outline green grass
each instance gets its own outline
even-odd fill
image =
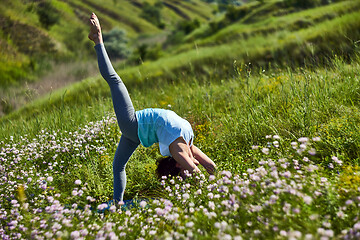
[[[337,235],[344,229],[351,227],[355,222],[349,219],[344,220],[336,216],[347,199],[355,199],[356,178],[360,146],[360,105],[358,93],[360,88],[358,73],[360,69],[360,58],[354,58],[349,65],[336,57],[332,62],[332,67],[313,69],[302,68],[297,70],[275,68],[253,72],[245,66],[234,66],[236,74],[231,78],[198,79],[193,75],[178,76],[173,83],[160,80],[127,85],[136,110],[151,107],[170,108],[186,119],[192,124],[195,134],[194,144],[214,160],[220,171],[224,170],[243,176],[250,169],[261,168],[263,161],[267,161],[291,159],[295,161],[301,160],[293,149],[286,146],[302,137],[320,137],[322,141],[310,143],[307,150],[316,149],[316,156],[308,156],[312,162],[309,167],[305,162],[300,165],[305,168],[317,166],[320,170],[312,175],[306,172],[299,178],[283,179],[302,184],[302,192],[312,197],[315,205],[303,204],[302,197],[297,197],[284,193],[279,195],[281,201],[270,212],[263,212],[261,216],[268,218],[271,223],[288,231],[289,226],[294,230],[316,234],[322,223],[328,219],[322,215],[331,216],[333,225],[330,229]],[[27,149],[29,143],[34,144],[32,148],[42,152],[37,157],[29,155],[32,161],[25,164],[48,176],[47,165],[54,156],[59,165],[54,165],[51,175],[54,179],[47,183],[50,190],[43,191],[35,185],[29,185],[25,192],[31,209],[46,203],[34,200],[29,194],[51,196],[60,195],[59,201],[64,204],[86,204],[86,195],[95,198],[93,206],[112,198],[112,160],[120,134],[114,119],[98,126],[99,121],[113,115],[112,104],[110,98],[97,97],[93,94],[80,95],[84,82],[69,90],[75,92],[83,99],[81,104],[75,106],[69,103],[75,100],[63,101],[61,106],[54,105],[45,111],[3,120],[0,126],[1,147],[17,149],[18,145]],[[155,160],[159,155],[156,144],[150,148],[138,147],[126,167],[128,182],[124,199],[150,197],[165,197],[181,208],[175,196],[169,196],[161,186],[154,174]],[[249,229],[248,221],[242,221],[238,218],[239,214],[255,221],[258,215],[249,211],[254,204],[269,198],[272,192],[264,191],[260,184],[253,188],[255,195],[243,200],[243,207],[231,217],[244,230]],[[211,204],[206,196],[210,193],[207,187],[202,190],[204,195],[196,199],[198,187],[194,184],[189,191],[191,201],[185,202],[191,207],[191,202]],[[201,215],[197,214],[191,217],[192,221],[198,223],[207,219],[206,232],[211,235],[215,222]],[[284,201],[299,209],[301,214],[283,218]],[[80,197],[71,195],[80,189],[73,183],[78,179],[87,185],[83,188],[86,194]],[[334,170],[328,167],[334,156],[343,161],[345,168],[338,167]],[[255,151],[253,146],[265,147],[270,145],[271,154],[263,156]],[[273,140],[264,136],[280,136],[281,147],[272,149]],[[109,213],[108,220],[117,221],[126,215]],[[9,187],[3,194],[19,194],[22,190]],[[71,141],[67,151],[61,152],[56,151],[56,146],[65,145]],[[160,235],[170,230],[161,224],[158,229]],[[321,214],[316,222],[306,220],[315,214]],[[349,209],[343,210],[352,216],[356,217],[357,211]],[[90,139],[88,129],[100,132]],[[328,188],[322,189],[324,178],[329,180]],[[321,198],[313,197],[314,191],[322,192]],[[83,150],[82,143],[88,144],[90,151]],[[266,230],[256,223],[253,230],[259,229]],[[264,231],[267,237],[278,233]],[[229,221],[224,216],[215,221]],[[49,97],[47,105],[52,105],[52,101]],[[26,163],[20,157],[21,165]],[[294,172],[289,168],[291,174],[301,174]],[[91,221],[97,221],[94,214]],[[22,170],[13,168],[15,173]],[[21,152],[22,155],[27,156],[27,152]],[[28,227],[29,222],[22,220]],[[102,87],[107,88],[104,81]],[[186,213],[178,210],[181,215]],[[46,219],[51,216],[43,215]],[[11,207],[5,204],[6,209]]]
[[[47,62],[52,61],[59,61],[63,62],[76,61],[82,61],[90,56],[90,44],[87,38],[88,28],[88,19],[92,11],[96,12],[101,20],[104,33],[115,28],[119,28],[124,29],[134,45],[129,44],[129,48],[136,46],[136,41],[145,37],[160,34],[165,34],[162,30],[140,17],[141,12],[141,8],[136,7],[128,1],[121,1],[105,0],[100,4],[93,0],[83,1],[72,0],[70,1],[61,1],[53,0],[49,1],[54,7],[61,17],[57,23],[48,29],[41,26],[37,13],[38,2],[25,2],[18,0],[10,1],[6,0],[0,7],[1,12],[0,17],[3,25],[0,29],[0,34],[1,42],[5,42],[10,46],[7,50],[9,53],[5,55],[5,62],[12,55],[24,55],[26,60],[29,59],[35,67],[31,68],[25,67],[28,63],[19,58],[19,64],[14,64],[2,77],[6,79],[1,81],[1,87],[6,87],[11,86],[15,82],[23,83],[27,81],[35,79],[44,72],[49,71]],[[210,18],[212,14],[210,7],[205,3],[196,3],[186,10],[190,17],[195,17],[199,11]],[[174,24],[181,18],[175,13],[169,16],[165,10],[163,14],[166,22]],[[203,22],[205,17],[200,18]]]
[[[112,198],[112,161],[120,135],[113,112],[109,89],[105,81],[99,76],[92,77],[49,94],[0,119],[0,136],[2,191],[0,221],[10,235],[21,232],[24,238],[52,231],[58,222],[63,232],[57,232],[58,237],[69,238],[78,228],[87,229],[93,235],[111,231],[126,232],[128,238],[143,236],[151,239],[151,230],[156,230],[158,236],[175,238],[177,232],[184,239],[192,225],[204,232],[194,232],[196,237],[206,239],[224,239],[226,235],[270,239],[301,234],[311,234],[315,239],[330,234],[340,238],[358,223],[359,209],[355,206],[360,201],[358,197],[360,153],[360,77],[360,59],[356,42],[359,37],[360,19],[357,11],[352,12],[341,3],[330,6],[343,6],[345,10],[337,17],[315,22],[327,14],[319,13],[310,27],[291,30],[285,28],[265,37],[258,31],[263,27],[276,25],[283,21],[294,23],[314,10],[252,25],[248,30],[256,32],[243,41],[223,44],[219,46],[202,46],[135,67],[128,67],[123,61],[115,67],[127,87],[136,110],[151,107],[172,109],[191,123],[195,134],[194,144],[215,161],[220,173],[215,180],[160,182],[155,176],[155,159],[160,156],[156,145],[149,148],[138,147],[126,167],[128,181],[124,199],[164,197],[168,200],[152,201],[146,209],[135,208],[126,213],[122,212],[99,214],[95,211],[77,209],[78,205],[93,207]],[[52,197],[68,209],[53,210],[57,214],[61,212],[65,217],[59,223],[49,208],[55,204]],[[168,201],[172,201],[171,214],[153,218]],[[320,137],[321,141],[304,141],[300,137]],[[14,226],[14,218],[30,230],[21,230],[19,226]],[[43,219],[48,227],[34,221],[36,217]],[[213,211],[216,217],[211,217],[203,208]],[[168,219],[178,214],[178,223]],[[276,181],[274,176],[278,172],[280,176]],[[81,188],[83,195],[76,195]],[[82,185],[74,184],[81,179]],[[274,205],[268,204],[278,198]],[[89,201],[88,197],[94,198],[94,202]],[[150,229],[144,227],[145,221]]]
[[[230,25],[209,36],[207,36],[206,32],[210,32],[209,27],[204,27],[201,31],[188,35],[185,40],[190,44],[183,44],[177,51],[183,51],[194,47],[194,43],[195,41],[198,47],[202,46],[235,42],[246,41],[250,38],[259,35],[266,36],[266,38],[271,37],[281,31],[295,32],[304,28],[312,29],[314,27],[316,28],[317,24],[325,22],[326,25],[329,20],[359,11],[360,6],[358,1],[344,1],[339,3],[335,3],[330,5],[287,14],[283,16],[271,17],[264,19],[262,19],[248,23],[244,23],[245,19],[241,19],[236,23]]]
[[[128,87],[137,110],[147,107],[167,107],[169,103],[175,111],[191,120],[193,124],[209,124],[212,128],[217,129],[216,134],[221,151],[226,151],[236,147],[240,151],[246,151],[266,134],[277,134],[289,138],[297,138],[303,136],[314,136],[321,134],[328,138],[326,128],[336,129],[336,123],[332,123],[330,119],[346,118],[350,125],[348,130],[340,133],[332,132],[339,137],[345,137],[340,141],[347,141],[352,138],[351,131],[356,137],[348,143],[350,148],[346,150],[340,143],[337,147],[335,139],[329,148],[330,152],[342,151],[353,158],[357,158],[357,124],[359,120],[359,102],[357,98],[358,80],[356,74],[359,69],[359,62],[355,61],[350,65],[336,63],[334,69],[292,71],[280,70],[267,70],[248,77],[246,66],[242,65],[235,67],[239,75],[234,78],[221,78],[209,80],[197,80],[195,76],[187,75],[179,76],[169,83],[162,81],[146,81],[136,84],[129,82]],[[103,101],[101,96],[110,96],[105,81],[100,82],[95,79],[89,79],[88,81],[79,83],[61,95],[60,91],[34,104],[34,108],[16,115],[3,118],[1,124],[1,137],[29,134],[29,130],[34,129],[34,135],[40,129],[51,126],[67,129],[67,124],[73,127],[90,118],[92,122],[96,117],[102,116],[112,108],[109,100]],[[228,159],[225,153],[220,159]],[[72,108],[72,104],[77,102],[76,108]],[[217,149],[214,144],[210,149]],[[183,104],[191,100],[191,104]],[[122,78],[127,82],[127,77]],[[153,91],[149,92],[150,87]]]
[[[237,60],[239,65],[251,62],[253,66],[267,68],[270,63],[294,67],[298,65],[326,64],[328,57],[334,54],[350,56],[358,51],[358,46],[353,42],[360,36],[358,32],[360,17],[356,12],[317,24],[313,27],[292,32],[285,31],[277,32],[265,38],[261,35],[256,35],[244,41],[216,46],[202,47],[175,55],[162,58],[154,62],[145,62],[142,66],[128,68],[124,65],[119,66],[118,71],[120,75],[127,79],[129,86],[147,86],[146,82],[152,84],[177,81],[182,75],[186,80],[189,76],[204,79],[208,78],[213,79],[226,78],[234,73],[233,61]],[[78,84],[69,88],[65,95],[63,89],[52,95],[52,106],[47,104],[48,96],[13,113],[4,118],[15,118],[19,115],[28,116],[46,110],[54,106],[58,106],[63,103],[82,104],[92,95],[103,96],[107,94],[107,89],[102,79],[96,78]]]

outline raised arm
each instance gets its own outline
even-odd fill
[[[190,148],[192,154],[197,161],[206,169],[208,173],[213,174],[215,173],[216,169],[216,164],[205,154],[198,148],[194,145],[193,144]]]

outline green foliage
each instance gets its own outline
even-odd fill
[[[129,60],[130,63],[140,64],[144,62],[145,61],[156,60],[162,57],[163,53],[161,45],[150,46],[146,44],[142,44],[136,48]]]
[[[114,58],[125,59],[131,54],[131,50],[129,48],[128,44],[128,40],[126,36],[126,32],[121,29],[115,28],[110,31],[106,33],[103,34],[104,42],[105,45],[108,53],[111,58]]]
[[[195,20],[190,20],[188,21],[184,20],[177,24],[176,31],[182,31],[186,34],[188,34],[192,32],[194,30],[200,26],[200,21],[197,19],[193,19]]]
[[[70,54],[69,54],[74,61],[77,59],[82,59],[86,58],[91,54],[93,53],[92,44],[88,39],[87,37],[87,33],[84,28],[78,26],[74,26],[76,27],[71,28],[65,33],[66,35],[64,42]]]
[[[40,22],[44,28],[48,29],[52,26],[59,22],[60,18],[60,14],[52,4],[50,0],[46,0],[39,3],[36,10]]]
[[[8,114],[14,110],[13,106],[6,100],[5,99],[1,99],[0,106],[1,111],[5,114]]]
[[[249,8],[246,6],[245,6],[238,8],[233,7],[235,6],[232,6],[228,7],[225,17],[227,19],[231,22],[234,22],[242,18],[249,12]]]
[[[220,30],[241,19],[245,17],[251,10],[251,8],[247,5],[242,6],[240,7],[236,7],[233,5],[226,5],[226,9],[224,11],[226,10],[225,17],[221,20],[213,21],[209,23],[209,26],[210,30],[208,34],[213,34]]]
[[[29,68],[28,64],[25,63],[20,61],[9,61],[11,60],[6,61],[2,60],[1,62],[0,60],[0,85],[3,89],[9,86],[18,84],[21,80],[25,79],[28,75],[27,72]]]
[[[175,30],[170,34],[168,35],[166,41],[164,45],[166,46],[171,45],[177,45],[183,43],[186,35],[184,31],[179,31]]]
[[[176,45],[182,43],[186,35],[187,35],[193,31],[200,26],[200,23],[198,19],[193,19],[195,20],[186,20],[182,21],[177,24],[175,29],[168,34],[166,41],[164,44],[165,46],[170,45]]]
[[[125,199],[137,197],[156,198],[143,207],[137,205],[126,212],[115,207],[103,214],[95,210],[97,205],[112,198],[112,160],[120,134],[113,113],[109,90],[104,80],[99,78],[88,79],[61,91],[55,92],[19,111],[15,111],[0,120],[0,146],[3,172],[2,181],[2,217],[1,222],[6,234],[14,234],[21,231],[21,237],[76,238],[87,229],[89,236],[109,238],[115,234],[128,238],[145,237],[218,239],[237,238],[271,239],[292,238],[356,238],[352,234],[359,229],[359,186],[360,118],[359,81],[360,60],[358,56],[359,20],[358,11],[347,15],[345,10],[340,18],[319,17],[303,22],[303,14],[296,19],[282,18],[289,28],[277,22],[270,23],[284,28],[271,36],[272,30],[251,26],[253,32],[247,34],[248,40],[214,47],[202,46],[198,49],[119,71],[131,95],[135,108],[158,107],[172,109],[191,123],[195,132],[194,144],[215,161],[220,173],[217,177],[199,176],[185,180],[171,179],[159,182],[154,175],[155,160],[159,155],[157,146],[138,148],[127,165],[128,181]],[[157,59],[162,50],[160,46],[141,45],[135,52],[142,60]],[[301,63],[301,68],[289,67],[290,61]],[[268,63],[285,63],[283,68]],[[7,102],[1,102],[1,108],[7,108]],[[76,49],[76,45],[69,45],[68,49]],[[63,220],[57,220],[61,211]],[[37,217],[43,221],[33,221]]]
[[[315,0],[285,0],[284,3],[288,6],[292,6],[300,8],[304,8],[304,9],[308,8],[312,8],[318,6],[322,3],[328,4],[328,2],[327,1]]]
[[[163,5],[161,2],[157,2],[153,5],[147,2],[143,3],[142,12],[140,16],[147,20],[158,27],[162,29],[165,28],[165,24],[162,22],[161,11]]]

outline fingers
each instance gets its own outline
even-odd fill
[[[199,165],[200,164],[199,161],[194,158],[192,158],[193,161],[195,165]]]
[[[208,173],[211,174],[215,173],[216,168],[215,167],[211,165],[207,165],[205,168]]]

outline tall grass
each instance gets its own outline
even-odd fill
[[[41,230],[43,225],[28,220],[41,216],[49,227],[46,231],[63,236],[69,236],[68,232],[56,232],[52,209],[63,216],[76,216],[57,224],[75,237],[78,223],[93,234],[100,234],[93,224],[115,221],[116,228],[110,227],[117,234],[124,230],[131,239],[140,233],[145,219],[156,213],[160,223],[155,229],[160,235],[187,234],[179,224],[187,227],[206,223],[206,227],[199,236],[222,239],[226,235],[271,237],[287,234],[291,235],[311,234],[315,236],[342,236],[356,234],[358,209],[351,207],[357,203],[357,194],[360,136],[359,126],[360,116],[358,96],[360,61],[357,57],[350,65],[336,58],[331,67],[316,70],[312,69],[284,70],[276,69],[254,71],[249,66],[233,64],[237,76],[214,80],[198,80],[193,76],[179,76],[174,83],[163,81],[152,81],[128,86],[135,108],[158,107],[172,109],[191,123],[195,133],[194,143],[216,162],[219,171],[227,170],[216,178],[216,186],[213,178],[198,182],[205,185],[188,184],[180,181],[159,182],[154,174],[155,160],[159,155],[156,144],[150,148],[138,147],[126,167],[128,181],[124,199],[164,197],[173,204],[165,208],[180,216],[178,224],[162,218],[162,213],[156,200],[147,206],[153,213],[134,208],[125,213],[112,207],[106,215],[91,211],[89,207],[101,209],[105,206],[99,204],[112,198],[112,160],[120,134],[112,110],[111,100],[81,94],[81,83],[76,91],[84,100],[75,107],[63,101],[44,112],[2,121],[0,127],[0,143],[3,161],[2,168],[6,170],[3,194],[11,200],[1,199],[4,210],[10,218],[2,219],[8,231],[3,234],[18,233],[18,223],[25,224],[26,229],[21,232],[26,236],[46,234],[43,230],[28,231],[29,227]],[[131,230],[127,231],[122,223],[128,215],[133,218]],[[10,214],[10,210],[19,211],[24,218],[13,223],[16,214]],[[202,205],[214,210],[214,214],[201,213]],[[148,231],[144,237],[153,236]],[[141,216],[135,224],[135,216]],[[315,140],[310,142],[305,136]],[[87,222],[82,214],[87,214]],[[270,230],[264,226],[272,226]],[[218,210],[213,207],[218,204]]]
[[[248,65],[234,65],[236,74],[231,78],[208,80],[198,80],[192,76],[180,76],[169,83],[162,81],[146,81],[136,84],[129,82],[128,87],[136,109],[140,109],[148,107],[169,107],[190,120],[195,127],[200,126],[213,133],[203,137],[209,138],[217,143],[201,143],[206,150],[214,157],[221,152],[218,158],[227,161],[229,157],[226,153],[234,148],[238,153],[246,152],[264,136],[270,134],[277,134],[290,139],[294,139],[304,136],[320,136],[329,141],[324,150],[324,155],[339,152],[354,160],[358,158],[358,136],[357,125],[359,121],[359,113],[356,89],[359,83],[356,75],[360,67],[357,59],[350,66],[336,59],[331,67],[312,71],[305,68],[300,70],[261,70],[254,72]],[[35,133],[42,128],[57,128],[69,130],[84,121],[91,121],[111,110],[109,95],[105,81],[98,82],[93,80],[79,83],[62,94],[58,91],[59,96],[50,96],[37,103],[41,106],[47,105],[46,111],[41,110],[35,105],[27,111],[2,120],[1,125],[1,138],[12,136]],[[88,85],[97,83],[101,85],[93,85],[88,91],[82,92]],[[71,102],[79,102],[74,109]],[[347,129],[342,129],[343,124],[347,125]],[[343,131],[335,131],[339,127]],[[126,84],[127,79],[123,77]]]

